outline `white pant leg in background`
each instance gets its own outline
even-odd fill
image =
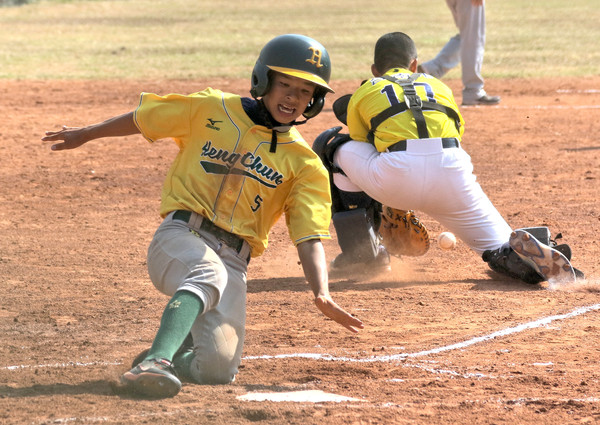
[[[471,0],[447,0],[448,5],[452,13],[460,34],[461,42],[460,56],[461,60],[463,90],[462,95],[463,101],[470,101],[475,100],[485,95],[484,86],[484,82],[481,73],[484,55],[485,38],[486,34],[485,23],[485,2],[480,6],[476,6],[472,5]]]
[[[478,254],[482,254],[485,250],[498,248],[510,239],[511,228],[489,200],[476,180],[470,156],[461,148],[442,149],[440,139],[408,140],[408,151],[378,153],[374,146],[368,143],[351,141],[339,146],[334,157],[334,163],[344,171],[346,176],[339,174],[334,175],[334,184],[342,190],[354,191],[358,188],[386,206],[406,210],[419,210],[429,215],[454,234]]]
[[[429,74],[439,79],[445,75],[448,72],[459,64],[461,59],[461,43],[460,34],[457,34],[448,41],[436,56],[435,58],[422,64],[425,71]]]
[[[463,87],[463,100],[472,101],[485,95],[483,79],[481,73],[484,55],[485,37],[485,3],[481,6],[473,6],[470,0],[445,0],[451,12],[459,33],[450,39],[435,58],[422,64],[425,70],[434,77],[440,78],[461,62],[461,67]]]
[[[241,361],[245,332],[246,304],[246,285],[247,257],[250,249],[245,247],[241,254],[221,243],[212,234],[192,232],[183,221],[173,220],[170,213],[157,230],[148,251],[148,267],[150,278],[157,289],[170,297],[178,290],[186,290],[196,294],[204,301],[205,308],[193,324],[191,331],[194,343],[195,358],[190,371],[196,382],[207,384],[225,384],[233,381]]]

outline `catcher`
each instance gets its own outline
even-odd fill
[[[367,273],[391,270],[390,256],[422,256],[429,250],[430,241],[427,229],[412,210],[401,210],[383,205],[362,191],[348,191],[338,188],[333,181],[334,173],[343,173],[343,171],[333,165],[332,154],[338,146],[351,140],[348,134],[340,134],[341,127],[337,126],[322,133],[314,140],[313,148],[319,155],[330,173],[330,185],[332,197],[332,221],[336,230],[338,243],[342,251],[331,263],[331,269],[337,271],[352,272],[361,271]],[[345,95],[334,102],[333,108],[336,118],[346,125],[346,109],[350,95]]]
[[[583,278],[583,274],[570,265],[571,251],[568,245],[558,245],[550,239],[550,230],[545,227],[512,230],[477,183],[470,157],[461,146],[465,123],[449,87],[430,75],[417,73],[417,52],[413,41],[405,33],[395,32],[381,36],[375,46],[374,63],[371,67],[373,78],[364,82],[353,95],[340,98],[334,105],[335,115],[349,128],[349,135],[338,134],[342,127],[332,128],[318,136],[313,146],[329,170],[333,189],[344,199],[347,193],[373,200],[375,204],[386,206],[381,228],[385,244],[389,249],[392,240],[422,236],[422,245],[413,254],[424,253],[428,245],[426,232],[415,217],[393,212],[390,208],[407,211],[411,208],[425,212],[453,233],[486,261],[492,270],[533,284],[549,280],[564,282]],[[352,233],[355,244],[377,247],[377,219],[365,214],[359,215],[351,204],[334,202],[334,223],[337,233],[340,225],[339,214],[352,216],[353,220],[346,219],[341,233]],[[408,235],[389,231],[395,229],[388,225],[390,210],[393,218],[402,217],[396,230],[409,230]],[[349,256],[355,252],[341,240],[342,256]],[[371,261],[375,261],[382,248],[378,246],[373,255]],[[412,247],[413,243],[399,243],[403,247]]]
[[[313,144],[313,150],[318,153],[330,174],[330,183],[332,202],[332,220],[337,236],[338,243],[342,252],[330,263],[331,270],[352,273],[359,271],[367,273],[391,271],[390,256],[422,256],[428,251],[430,244],[428,231],[411,210],[407,211],[384,206],[360,190],[342,190],[334,184],[334,173],[344,173],[333,165],[332,154],[339,145],[351,140],[348,134],[339,133],[342,128],[338,126],[325,131],[316,138]],[[344,112],[350,95],[337,100],[334,104],[334,112],[339,120],[346,125]]]

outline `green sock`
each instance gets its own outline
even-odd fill
[[[160,326],[146,359],[163,358],[172,361],[175,354],[185,340],[191,329],[194,322],[204,307],[202,300],[196,295],[187,291],[177,291],[167,305],[163,313]]]

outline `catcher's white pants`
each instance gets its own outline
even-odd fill
[[[191,330],[194,343],[194,352],[195,356],[190,372],[196,382],[204,384],[223,384],[232,382],[237,374],[241,359],[245,334],[247,258],[251,250],[246,242],[239,253],[218,241],[211,233],[200,231],[191,231],[186,222],[172,219],[172,213],[166,217],[157,230],[148,250],[148,269],[151,280],[157,289],[168,296],[172,296],[179,290],[187,290],[201,298],[205,306],[204,312],[198,316]],[[194,213],[190,222],[193,228]]]
[[[369,196],[387,206],[404,210],[418,210],[428,214],[479,254],[486,250],[498,248],[508,241],[511,233],[511,228],[489,200],[476,180],[470,156],[461,148],[443,148],[441,138],[407,140],[407,151],[379,153],[371,143],[350,141],[341,145],[334,154],[334,164],[343,170],[346,176],[339,173],[334,173],[334,183],[339,189],[347,191],[363,191]]]

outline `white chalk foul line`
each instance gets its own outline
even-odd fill
[[[525,110],[535,109],[546,110],[554,109],[561,110],[565,110],[574,109],[578,110],[593,109],[600,109],[600,105],[529,105],[531,106],[523,105],[488,105],[484,106],[478,105],[466,105],[461,107],[464,108],[489,109],[494,108],[498,109]]]
[[[563,89],[559,89],[555,91],[558,93],[578,93],[593,94],[600,93],[600,90],[598,89],[585,89],[581,90]]]
[[[555,315],[495,332],[484,336],[473,338],[469,340],[446,346],[428,350],[412,353],[402,353],[393,355],[381,356],[376,356],[365,358],[341,357],[328,354],[312,353],[297,353],[274,355],[246,356],[243,360],[251,360],[297,358],[331,361],[368,363],[379,362],[387,362],[409,358],[421,357],[439,353],[464,348],[482,342],[546,325],[554,321],[575,317],[593,311],[600,310],[600,304],[595,304],[590,306],[578,308],[568,313],[560,315]],[[61,363],[34,365],[19,365],[0,367],[0,370],[15,370],[45,368],[76,367],[118,365],[122,365],[122,362],[68,362]]]
[[[64,363],[45,364],[35,365],[18,365],[2,367],[1,366],[0,370],[16,370],[27,369],[50,368],[55,368],[78,367],[96,366],[98,365],[103,366],[118,365],[122,365],[122,362],[68,362]]]
[[[244,357],[244,360],[277,359],[290,358],[301,358],[330,361],[351,362],[367,363],[380,362],[387,362],[409,358],[421,357],[439,353],[463,348],[499,337],[503,337],[508,335],[543,326],[555,321],[568,319],[574,317],[593,311],[600,310],[600,304],[595,304],[590,306],[578,308],[568,313],[564,314],[551,316],[509,328],[494,332],[490,334],[454,344],[442,347],[413,353],[402,353],[393,355],[379,356],[364,358],[338,357],[326,354],[310,353],[298,353],[274,355],[248,356]]]

